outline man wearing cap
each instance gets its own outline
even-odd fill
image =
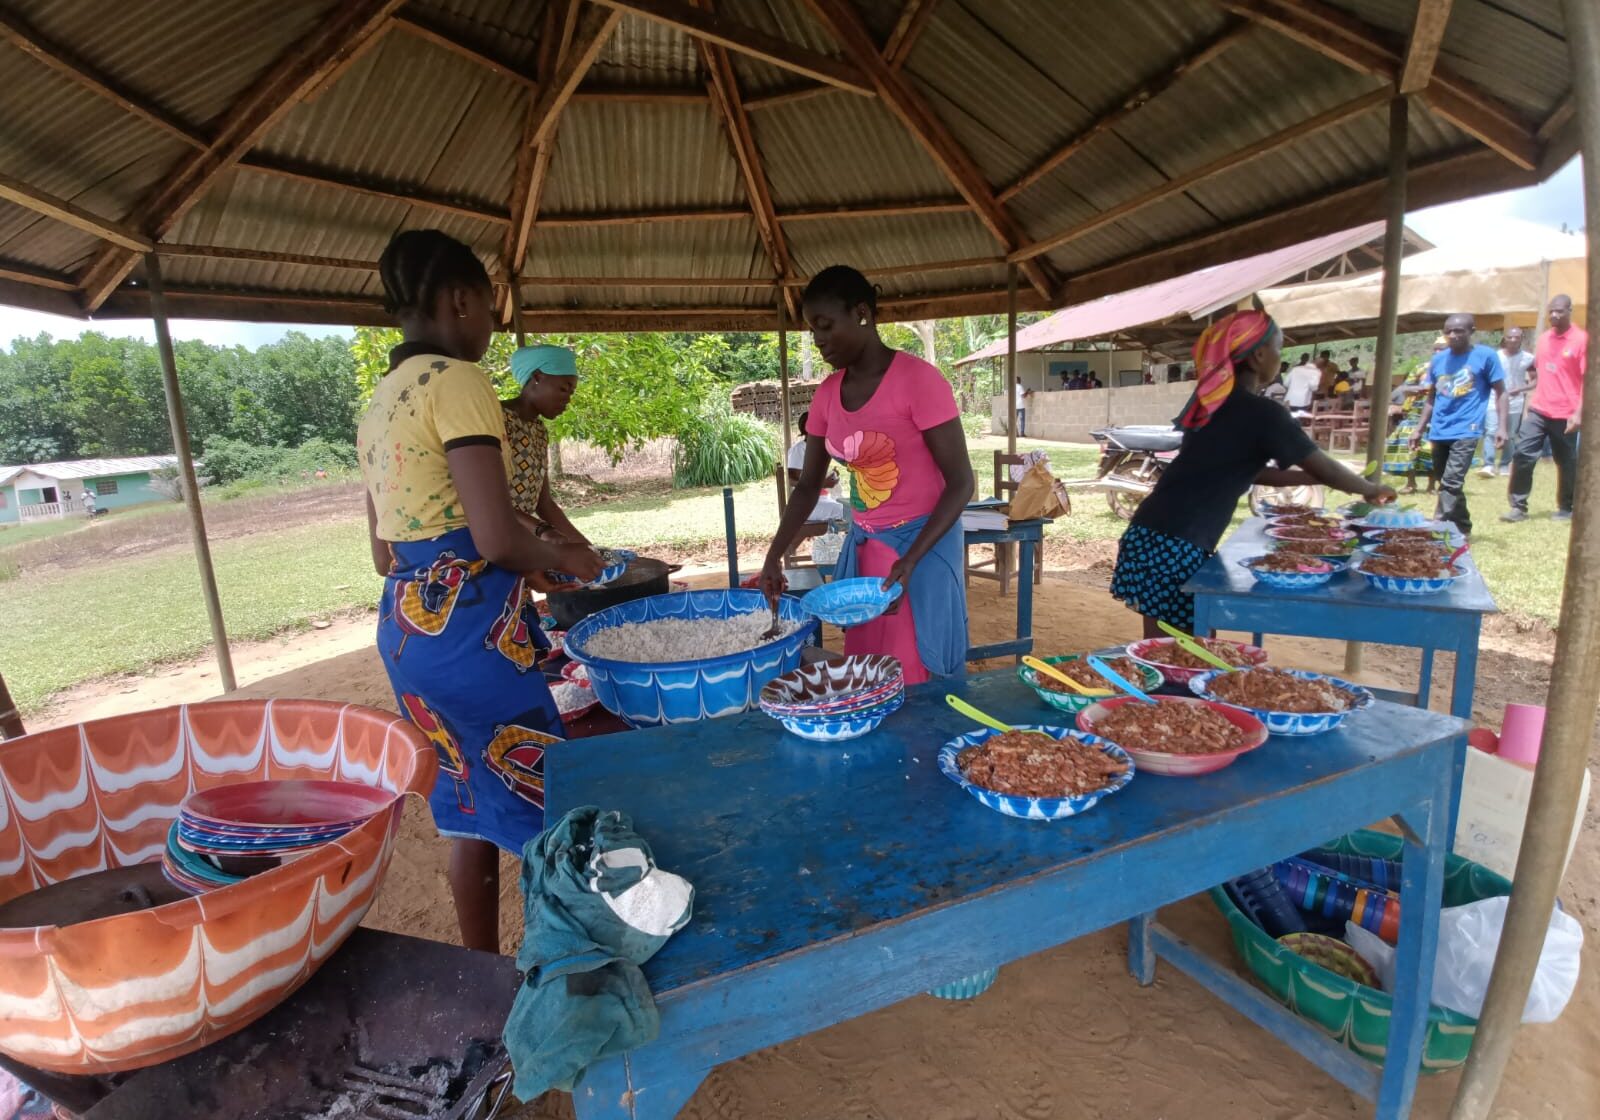
[[[548,434],[544,421],[558,417],[565,411],[578,384],[575,354],[568,348],[553,345],[521,346],[511,357],[511,372],[521,391],[517,397],[502,403],[511,469],[508,477],[513,507],[531,522],[541,536],[552,535],[588,546],[589,541],[571,522],[552,496],[548,482]]]

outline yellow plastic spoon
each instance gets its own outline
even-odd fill
[[[1080,695],[1091,697],[1101,697],[1113,695],[1113,690],[1093,689],[1085,686],[1060,671],[1053,666],[1031,655],[1023,655],[1022,663],[1038,672],[1064,683]]]
[[[1212,653],[1185,632],[1163,621],[1158,620],[1158,626],[1165,633],[1174,638],[1177,644],[1195,656],[1216,668],[1231,672],[1236,668]]]
[[[1059,741],[1046,732],[1033,729],[1012,727],[988,715],[952,694],[947,694],[945,698],[948,705],[955,710],[982,725],[1002,733],[1017,731],[1043,736],[1052,742]]]

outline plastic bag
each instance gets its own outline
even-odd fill
[[[1481,1013],[1510,898],[1501,895],[1441,911],[1439,937],[1430,1002],[1475,1018]],[[1578,981],[1583,934],[1579,921],[1557,907],[1553,912],[1522,1018],[1523,1023],[1553,1022],[1568,1004]],[[1347,922],[1346,941],[1377,970],[1384,991],[1393,992],[1396,950],[1363,928]]]

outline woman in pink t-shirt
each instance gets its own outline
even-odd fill
[[[804,293],[803,312],[822,357],[836,370],[815,392],[807,423],[805,463],[762,570],[761,587],[771,599],[786,587],[781,563],[817,500],[830,457],[848,468],[848,498],[853,510],[852,530],[836,569],[836,577],[872,576],[903,585],[906,591],[886,615],[847,631],[844,650],[850,654],[888,653],[901,660],[908,684],[964,672],[967,635],[960,516],[974,489],[971,469],[954,394],[937,367],[887,346],[876,331],[876,290],[856,269],[834,265],[815,276]]]

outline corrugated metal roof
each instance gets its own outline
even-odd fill
[[[541,0],[411,0],[375,46],[265,131],[241,168],[221,174],[164,238],[171,245],[217,248],[224,257],[173,256],[165,267],[174,314],[376,320],[376,277],[316,260],[374,262],[395,231],[433,225],[467,241],[499,273],[530,85],[470,56],[531,75],[546,21]],[[622,18],[561,117],[538,213],[562,224],[534,223],[525,275],[564,278],[629,275],[683,280],[682,286],[528,288],[525,305],[586,314],[633,308],[727,309],[733,319],[770,306],[773,289],[733,283],[773,277],[726,129],[707,97],[696,41],[686,31],[632,13]],[[901,71],[996,194],[1228,27],[1230,18],[1209,0],[1077,0],[1068,10],[1044,0],[939,0]],[[949,310],[995,310],[1004,266],[924,267],[1005,256],[1007,249],[973,212],[798,221],[794,212],[960,200],[958,184],[884,100],[836,90],[762,106],[761,98],[816,89],[816,83],[769,60],[729,50],[785,241],[799,274],[842,260],[872,271],[892,299],[983,292]],[[1024,245],[1068,231],[1192,171],[1380,87],[1378,81],[1266,28],[1253,29],[1004,203]],[[1329,214],[1302,208],[1330,192],[1381,179],[1388,158],[1383,112],[1375,110],[1161,198],[1062,243],[1043,257],[1061,278],[1093,274],[1074,291],[1214,261],[1377,215],[1377,194]],[[24,0],[9,9],[199,135],[206,133],[279,58],[290,57],[342,7],[329,0],[216,0],[201,6],[146,0]],[[9,174],[112,220],[136,219],[144,199],[194,148],[1,43],[0,163]],[[1534,128],[1558,107],[1568,84],[1557,0],[1456,0],[1440,63],[1504,100]],[[1484,147],[1418,103],[1412,114],[1413,166],[1462,155],[1463,174],[1426,177],[1417,205],[1529,181],[1511,163],[1469,160]],[[105,245],[94,235],[0,202],[0,263],[76,278]],[[804,0],[716,0],[717,17],[839,62],[846,54]],[[1416,4],[1377,0],[1333,0],[1331,5],[1397,43],[1409,28]],[[851,0],[874,42],[884,43],[900,18],[903,0]],[[100,313],[137,315],[146,309],[136,269]],[[574,228],[569,220],[692,213],[702,218]],[[0,279],[0,299],[34,305],[58,293]],[[1228,238],[1217,233],[1299,207],[1296,217]],[[227,251],[310,256],[309,263],[225,258]],[[252,159],[297,172],[296,178],[248,167]]]
[[[97,459],[0,466],[0,483],[6,482],[17,474],[25,471],[44,477],[58,480],[94,478],[151,471],[177,465],[177,458],[173,454],[123,458]]]

